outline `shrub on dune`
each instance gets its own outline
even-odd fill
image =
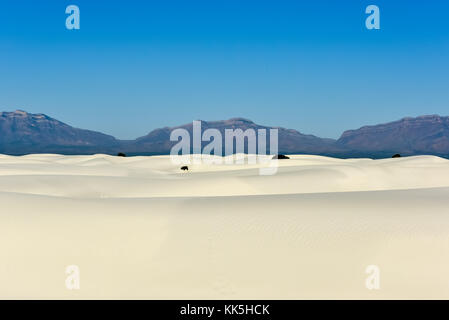
[[[275,155],[271,158],[274,159],[291,159],[287,156],[282,154],[277,154],[279,155]]]

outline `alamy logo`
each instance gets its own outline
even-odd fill
[[[178,141],[171,149],[170,155],[172,161],[176,164],[189,164],[192,162],[195,164],[203,163],[210,164],[234,164],[243,164],[246,157],[248,164],[253,164],[262,163],[267,165],[259,169],[260,175],[271,175],[276,173],[278,164],[277,159],[267,155],[267,129],[258,129],[257,131],[251,128],[244,131],[240,128],[234,129],[225,129],[224,148],[222,133],[217,129],[213,128],[209,128],[202,132],[201,121],[193,121],[192,128],[193,139],[191,139],[190,132],[183,128],[178,128],[172,131],[170,135],[170,141]],[[269,154],[273,155],[278,153],[278,129],[269,129]],[[202,147],[202,142],[209,142],[206,146]],[[244,156],[245,150],[247,151],[247,157]],[[225,157],[223,158],[223,148]],[[245,149],[245,141],[247,142]]]
[[[376,265],[370,265],[366,267],[365,272],[366,273],[370,275],[366,278],[365,285],[368,290],[379,290],[380,288],[380,268]]]
[[[378,6],[374,5],[368,5],[365,11],[366,14],[370,14],[366,19],[365,24],[367,29],[369,30],[376,29],[380,29],[380,11]]]
[[[66,11],[65,12],[66,14],[70,14],[66,19],[66,27],[69,31],[74,29],[79,30],[80,28],[80,10],[78,6],[74,5],[70,5],[66,7]]]
[[[76,265],[70,265],[66,267],[66,274],[68,275],[65,281],[66,288],[69,290],[79,290],[80,288],[80,268]]]

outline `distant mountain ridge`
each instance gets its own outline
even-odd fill
[[[310,135],[303,134],[295,130],[276,127],[278,130],[279,144],[278,149],[285,153],[317,153],[333,151],[337,151],[339,148],[335,146],[335,140],[331,139],[325,139]],[[193,124],[190,123],[175,127],[167,127],[154,130],[147,135],[136,139],[134,143],[136,150],[151,150],[162,153],[169,153],[172,146],[178,142],[170,142],[170,133],[175,129],[181,128],[188,131],[191,137],[193,137]],[[269,130],[273,128],[256,124],[250,120],[243,118],[231,118],[231,119],[220,121],[204,121],[200,120],[202,132],[208,129],[217,129],[221,134],[225,138],[225,129],[243,129],[241,130],[254,129],[257,135],[257,130],[262,129],[266,129],[267,141],[269,141]],[[210,142],[202,142],[203,147]],[[269,150],[269,143],[267,143],[267,150]],[[224,140],[223,142],[223,155],[224,153]]]
[[[409,117],[396,121],[383,124],[362,127],[356,130],[349,130],[344,132],[337,142],[340,145],[350,150],[357,150],[360,152],[379,153],[401,153],[405,155],[430,154],[447,157],[449,154],[449,117],[442,117],[438,115],[427,115],[414,118]]]
[[[436,115],[429,115],[412,118],[404,118],[400,120],[383,124],[362,127],[358,129],[345,131],[338,140],[318,137],[313,135],[304,134],[296,130],[277,127],[279,136],[279,153],[313,154],[340,157],[367,157],[376,158],[389,157],[396,152],[405,155],[430,154],[449,158],[449,117],[443,117]],[[183,128],[192,134],[192,123],[174,127],[167,127],[156,129],[144,136],[130,141],[119,140],[109,135],[94,131],[75,128],[69,125],[43,114],[31,114],[20,110],[13,112],[0,112],[0,154],[20,155],[35,153],[85,154],[101,153],[112,154],[124,152],[130,155],[144,155],[169,154],[172,146],[177,142],[170,141],[170,133],[177,128]],[[221,132],[224,138],[224,129],[239,129],[243,130],[252,129],[266,129],[268,138],[271,127],[256,124],[250,120],[242,118],[232,118],[228,120],[216,121],[201,121],[202,131],[210,128],[214,128]],[[203,146],[209,143],[204,141]]]
[[[86,153],[92,152],[98,148],[105,150],[119,145],[119,141],[113,137],[102,133],[88,130],[74,128],[64,123],[43,114],[31,114],[21,110],[13,112],[0,112],[0,152],[10,154],[21,154],[51,152],[60,153],[75,153],[79,152]]]

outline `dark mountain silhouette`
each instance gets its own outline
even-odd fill
[[[404,118],[398,121],[377,125],[360,127],[361,129],[345,131],[337,142],[337,144],[347,149],[348,152],[355,151],[361,153],[391,156],[397,153],[404,155],[431,154],[447,157],[449,154],[449,117],[443,117],[436,115],[430,115],[414,118]]]
[[[305,153],[322,154],[332,152],[337,152],[341,149],[335,143],[336,141],[332,139],[325,139],[310,135],[303,134],[295,130],[275,127],[278,131],[279,144],[277,148],[284,153]],[[190,133],[191,141],[191,147],[193,144],[192,140],[193,136],[193,123],[188,124],[176,127],[167,127],[154,130],[147,135],[136,139],[132,146],[132,152],[142,152],[142,150],[151,150],[151,152],[165,153],[169,153],[172,146],[178,142],[170,142],[170,133],[175,129],[181,128],[186,130]],[[232,118],[232,119],[221,121],[201,121],[201,126],[202,132],[208,129],[217,129],[221,134],[223,138],[222,144],[223,148],[222,153],[225,154],[224,145],[225,129],[241,129],[244,131],[248,129],[254,129],[257,136],[257,130],[262,129],[266,130],[267,151],[270,149],[269,140],[269,130],[273,128],[256,124],[248,119],[240,118]],[[210,142],[202,142],[202,148]],[[245,144],[245,152],[247,152],[247,147]]]
[[[64,123],[49,117],[43,114],[30,114],[20,110],[13,112],[0,112],[0,153],[13,154],[42,153],[51,153],[49,152],[68,154],[99,152],[104,152],[120,143],[114,137],[93,131],[74,128]]]
[[[277,127],[279,138],[279,153],[288,154],[308,154],[325,155],[339,157],[354,157],[389,158],[398,153],[402,155],[432,154],[449,158],[449,117],[442,117],[434,115],[414,118],[405,118],[401,120],[389,123],[371,126],[365,126],[356,130],[345,131],[338,140],[322,138],[312,135],[307,135],[295,130]],[[145,136],[129,141],[118,140],[111,136],[93,131],[74,128],[64,123],[42,114],[30,114],[22,111],[0,113],[0,153],[16,155],[35,153],[82,154],[104,153],[116,155],[120,152],[130,155],[144,155],[169,154],[172,146],[178,142],[170,140],[170,134],[174,129],[181,128],[186,129],[192,138],[192,123],[176,127],[166,127],[154,130]],[[202,132],[210,128],[217,129],[225,138],[224,129],[254,129],[257,134],[257,129],[267,129],[267,146],[269,150],[269,127],[256,124],[248,119],[240,118],[233,118],[228,120],[218,121],[201,121]],[[203,142],[202,146],[206,145],[210,142]]]

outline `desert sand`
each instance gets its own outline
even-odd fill
[[[103,155],[85,156],[66,156],[45,154],[19,157],[0,155],[0,298],[116,299],[345,299],[449,299],[449,160],[431,156],[421,156],[382,160],[360,159],[336,159],[318,156],[298,155],[280,161],[276,175],[264,176],[259,174],[259,164],[193,164],[186,173],[167,156],[121,158]],[[65,284],[69,264],[80,267],[80,290],[68,290]],[[380,270],[380,289],[366,289],[367,265],[377,265]]]

